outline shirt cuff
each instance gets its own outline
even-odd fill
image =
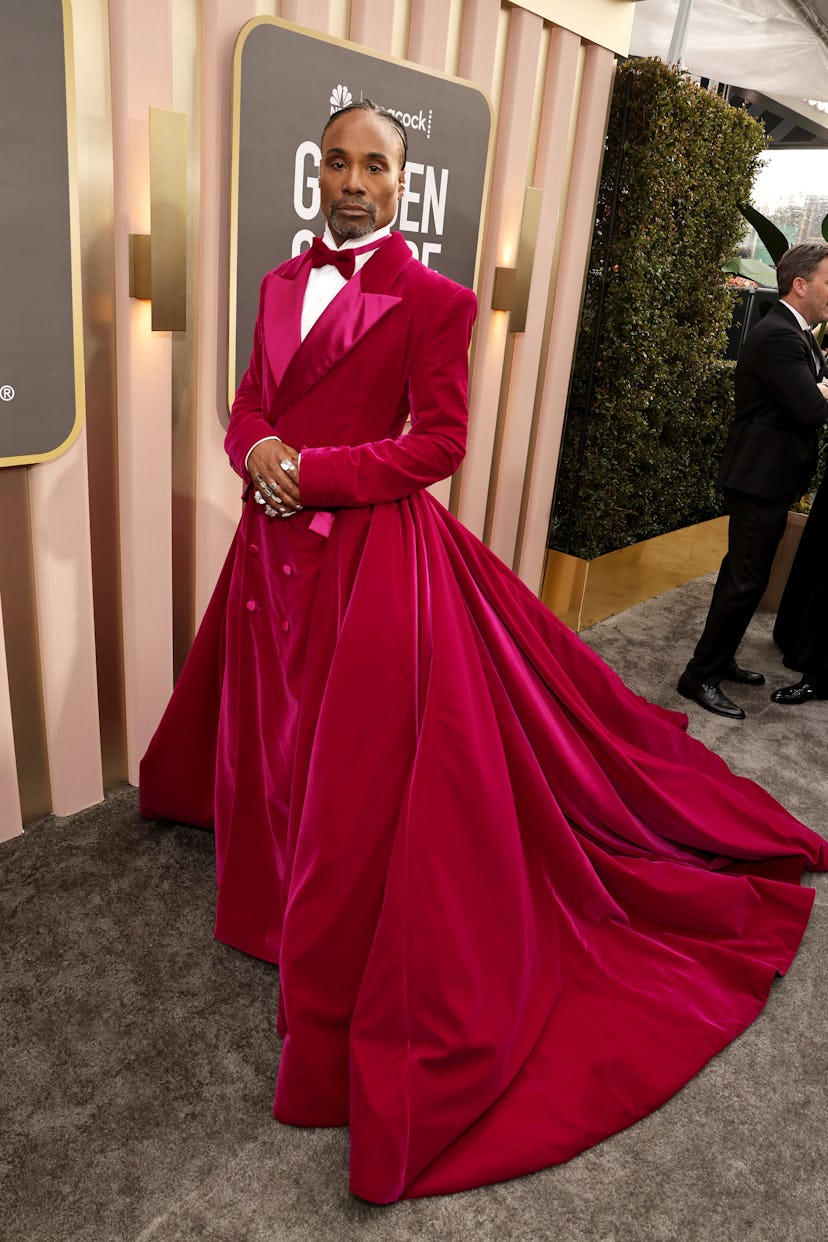
[[[244,463],[245,470],[248,470],[248,464],[249,458],[254,449],[260,444],[270,440],[280,440],[280,438],[275,436],[268,436],[260,439],[253,444],[248,451],[245,458]]]

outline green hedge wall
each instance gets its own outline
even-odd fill
[[[588,558],[721,513],[714,483],[718,459],[732,412],[732,365],[722,358],[735,295],[720,265],[733,252],[744,225],[737,203],[748,201],[766,136],[760,122],[693,84],[686,75],[653,58],[624,62],[619,68],[614,92],[550,535],[552,547]]]

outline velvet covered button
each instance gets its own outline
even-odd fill
[[[282,567],[283,573],[287,576],[289,576],[294,572],[291,566],[285,563]]]
[[[249,612],[255,611],[257,606],[254,600],[250,600],[246,602],[246,607]]]
[[[251,555],[259,555],[259,547],[254,544],[250,544],[249,549]]]
[[[290,623],[286,620],[284,620],[281,627],[284,632],[288,631],[290,627]]]

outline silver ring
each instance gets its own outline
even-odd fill
[[[267,503],[262,495],[258,491],[254,491],[254,500],[260,505],[265,505]]]
[[[266,515],[271,518],[278,515],[278,511],[270,506],[266,504],[264,510]]]
[[[285,473],[289,475],[295,473],[296,469],[295,465],[291,460],[286,458],[279,462],[280,466]]]

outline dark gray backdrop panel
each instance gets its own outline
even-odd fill
[[[61,0],[2,0],[0,7],[0,458],[35,457],[53,452],[67,440],[76,422],[74,339],[63,16]]]
[[[237,272],[235,344],[235,387],[248,364],[262,275],[308,243],[296,240],[300,229],[319,234],[325,226],[321,212],[308,221],[297,212],[294,202],[297,151],[305,141],[317,142],[334,105],[365,96],[392,110],[409,114],[409,162],[433,168],[431,203],[444,203],[444,227],[440,233],[432,210],[427,232],[422,229],[427,172],[414,172],[411,187],[421,194],[421,202],[410,205],[406,221],[399,217],[397,225],[422,255],[423,242],[442,249],[429,255],[428,265],[464,285],[473,285],[491,120],[487,98],[476,88],[420,71],[271,23],[262,23],[249,30],[242,48],[239,129]],[[304,167],[306,177],[319,171],[308,159]],[[308,202],[312,191],[304,185],[303,198]],[[442,195],[443,169],[449,170]]]

